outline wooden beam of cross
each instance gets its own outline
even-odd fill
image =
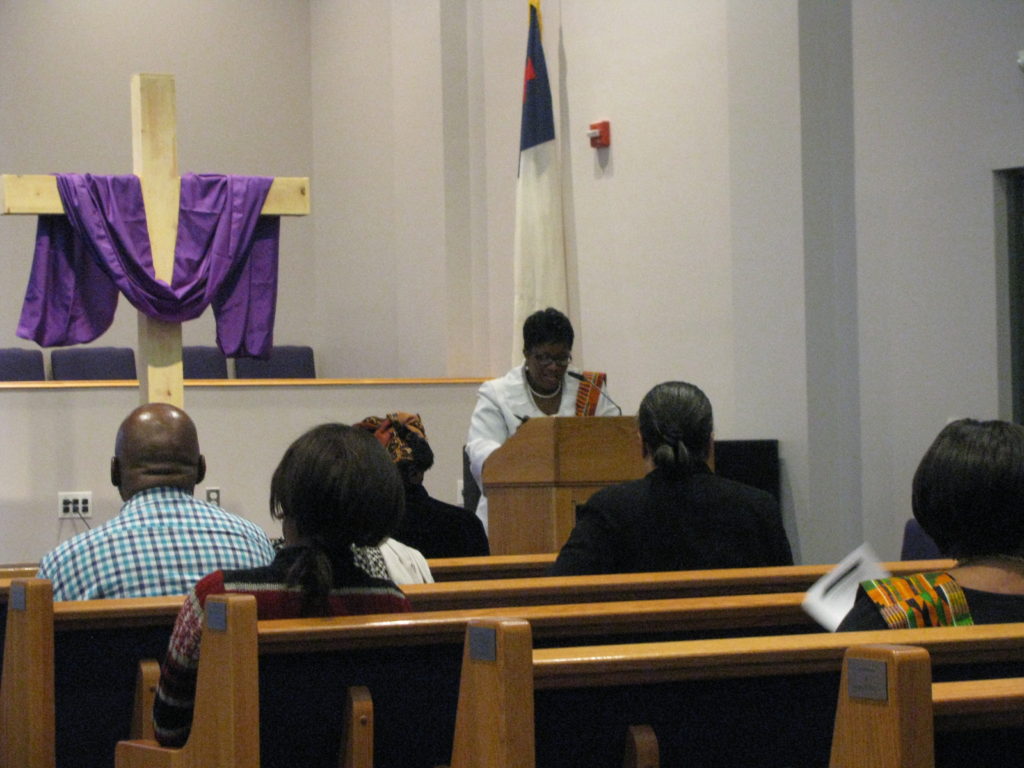
[[[131,82],[133,172],[140,180],[156,278],[170,284],[173,274],[176,236],[178,225],[180,186],[177,157],[175,86],[173,76],[164,74],[135,74]],[[139,312],[138,317],[138,334],[140,402],[166,402],[182,407],[184,402],[181,325],[152,319]],[[3,175],[3,213],[35,215],[64,213],[54,175]],[[310,212],[309,179],[300,177],[276,177],[261,211],[267,215],[306,215]]]

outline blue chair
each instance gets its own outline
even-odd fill
[[[926,533],[915,519],[911,517],[905,525],[900,558],[904,560],[922,560],[939,559],[945,557],[940,551],[932,538]]]
[[[45,368],[42,352],[38,350],[18,348],[0,349],[0,381],[45,381]]]
[[[184,379],[227,379],[227,360],[219,348],[212,346],[185,346],[182,350],[183,374]]]
[[[53,380],[128,380],[137,379],[136,365],[133,349],[124,347],[80,347],[53,350],[51,354],[51,367]]]
[[[316,378],[313,349],[308,346],[285,346],[274,346],[269,359],[237,358],[235,364],[235,372],[236,378],[244,379],[267,378]]]

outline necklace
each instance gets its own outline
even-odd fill
[[[543,394],[536,391],[530,383],[529,376],[524,372],[524,379],[527,386],[530,391],[535,398],[544,399],[550,399],[560,395],[562,388],[562,383],[560,380],[557,387],[551,394]]]

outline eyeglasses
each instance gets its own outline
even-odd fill
[[[554,358],[547,355],[532,355],[535,361],[544,368],[552,363],[560,367],[567,367],[572,361],[572,355],[567,355],[562,357]]]

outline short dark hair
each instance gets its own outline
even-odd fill
[[[270,502],[272,516],[278,519],[291,518],[302,536],[314,539],[323,538],[326,545],[340,547],[377,545],[393,531],[404,510],[404,496],[400,481],[388,454],[371,435],[359,429],[343,424],[323,424],[306,432],[287,449],[272,478]]]
[[[549,307],[535,312],[526,318],[523,327],[524,352],[528,352],[538,346],[553,343],[565,344],[571,350],[574,340],[574,330],[567,316],[555,308]]]
[[[914,475],[912,502],[914,516],[944,554],[959,558],[1001,554],[1021,554],[1024,539],[1024,427],[1003,421],[962,419],[948,424],[938,435],[923,457]]]
[[[713,429],[713,414],[711,404],[704,392],[692,384],[680,381],[668,381],[655,386],[645,396],[640,405],[637,418],[639,431],[647,452],[652,458],[656,466],[677,473],[688,473],[698,461],[707,461]]]
[[[398,472],[386,451],[369,432],[343,424],[323,424],[308,431],[290,445],[280,462],[271,480],[270,511],[275,519],[289,518],[309,546],[297,559],[286,577],[287,583],[299,585],[303,593],[303,615],[328,614],[327,598],[333,582],[333,561],[351,559],[351,546],[377,546],[396,528],[404,511],[404,487]]]

